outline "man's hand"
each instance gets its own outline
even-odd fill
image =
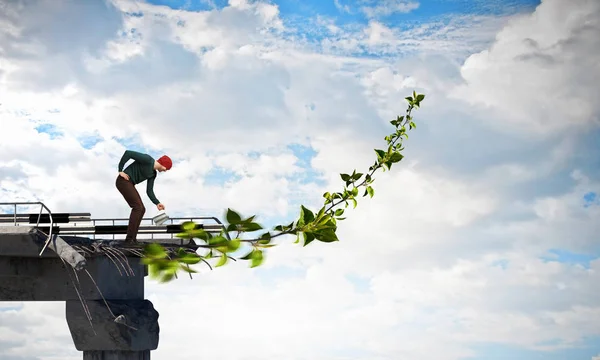
[[[129,176],[125,173],[123,172],[119,172],[119,175],[124,178],[124,179],[129,180]]]
[[[157,206],[158,210],[164,210],[165,208],[165,206],[161,203],[160,202]]]

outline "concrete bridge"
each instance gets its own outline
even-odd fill
[[[92,219],[89,214],[54,214],[42,203],[0,203],[0,207],[8,205],[14,208],[14,213],[0,213],[0,301],[66,301],[66,320],[76,349],[83,352],[83,360],[149,360],[151,351],[157,349],[159,340],[159,315],[152,303],[144,297],[144,279],[147,274],[147,267],[141,263],[141,247],[123,247],[119,245],[126,231],[127,219]],[[210,232],[220,232],[223,226],[215,217],[171,218],[168,224],[159,226],[141,224],[139,242],[156,242],[171,247],[186,247],[195,252],[195,242],[172,237],[180,228],[179,222],[190,220],[200,223],[210,220],[215,223],[201,226]],[[40,206],[40,213],[17,213],[17,206]],[[152,219],[143,219],[150,224]],[[109,225],[98,225],[103,222]]]

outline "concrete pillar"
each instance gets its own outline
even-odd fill
[[[92,319],[91,324],[80,300],[66,300],[66,315],[67,321],[75,347],[83,353],[83,359],[122,360],[135,360],[139,359],[150,360],[150,352],[158,347],[159,336],[158,313],[149,300],[145,300],[143,290],[144,270],[139,258],[130,258],[130,262],[136,270],[136,277],[130,277],[130,281],[136,280],[128,288],[118,281],[124,279],[125,275],[119,277],[114,264],[99,267],[103,272],[96,271],[91,274],[99,279],[98,286],[106,298],[106,302],[102,299],[85,302]],[[111,261],[103,257],[102,260]]]
[[[103,352],[107,352],[107,356],[113,356],[115,360],[121,360],[120,356],[125,356],[124,360],[136,355],[131,352],[145,353],[157,348],[159,339],[158,313],[154,308],[151,302],[147,300],[121,300],[115,301],[107,300],[107,304],[102,300],[88,301],[87,305],[92,318],[91,324],[85,313],[81,303],[70,299],[66,304],[66,313],[67,321],[76,349],[84,352],[84,359],[86,353],[97,354],[93,356],[101,356]]]
[[[98,253],[86,259],[72,249],[68,242],[82,239],[64,239],[55,236],[41,258],[39,252],[45,240],[33,227],[10,227],[0,227],[0,301],[66,301],[66,318],[76,348],[83,352],[83,360],[150,360],[150,351],[157,349],[159,337],[158,314],[150,301],[144,299],[144,278],[147,274],[146,269],[138,257],[126,257],[128,265],[123,263],[125,259]],[[75,289],[76,285],[91,315],[91,324]]]
[[[150,360],[150,351],[149,350],[145,351],[85,351],[83,356],[83,360]]]

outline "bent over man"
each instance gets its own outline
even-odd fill
[[[169,170],[172,166],[172,162],[170,158],[165,155],[156,160],[149,155],[134,151],[126,150],[123,155],[118,165],[119,175],[116,180],[116,186],[119,191],[127,202],[131,209],[125,242],[129,244],[137,242],[136,238],[140,224],[142,220],[146,210],[139,194],[135,186],[143,181],[147,181],[146,193],[150,200],[157,206],[158,210],[165,210],[164,206],[156,197],[153,190],[154,183],[157,175],[157,171],[162,172]],[[131,158],[135,161],[124,170],[123,167]]]

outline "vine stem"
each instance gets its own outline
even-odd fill
[[[331,220],[335,223],[336,217],[334,209],[345,201],[347,209],[349,199],[354,202],[354,208],[357,204],[356,197],[358,193],[358,189],[365,186],[368,186],[363,198],[368,193],[373,196],[372,189],[370,185],[374,180],[372,177],[379,169],[386,166],[390,169],[392,164],[401,160],[403,156],[400,154],[404,134],[408,138],[406,127],[408,124],[411,131],[413,127],[412,117],[411,114],[415,107],[420,107],[420,102],[424,97],[424,95],[417,95],[413,92],[415,98],[407,97],[409,105],[401,121],[399,117],[391,122],[395,127],[395,133],[385,137],[388,145],[388,150],[387,154],[382,150],[376,150],[377,154],[377,161],[369,169],[368,173],[361,182],[357,184],[362,174],[355,181],[356,171],[355,169],[351,177],[347,174],[342,174],[342,178],[345,182],[343,193],[334,193],[330,195],[326,192],[326,202],[316,215],[318,217],[313,216],[313,220],[301,226],[302,218],[293,222],[289,226],[277,225],[274,230],[278,229],[282,229],[279,233],[273,234],[269,231],[258,238],[250,239],[239,239],[240,235],[247,231],[237,229],[236,240],[241,242],[250,243],[255,250],[259,246],[258,242],[266,240],[268,244],[271,240],[284,235],[295,235],[301,232],[306,234],[314,230],[315,222],[322,222],[324,219]],[[227,250],[223,251],[217,250],[226,258],[236,261],[236,259],[227,254]],[[198,248],[217,248],[221,245],[215,244],[211,245],[202,245],[196,247]],[[200,256],[201,261],[205,263],[212,271],[212,267],[204,257]],[[111,254],[120,262],[119,255]],[[167,254],[169,261],[174,260]],[[254,219],[254,216],[244,221],[246,221]],[[338,217],[337,220],[344,220]],[[268,238],[263,237],[268,234]]]
[[[405,126],[409,121],[410,116],[414,107],[413,105],[410,105],[406,112],[405,120],[400,124],[396,126],[396,130],[400,127]],[[343,202],[347,200],[347,198],[342,198],[336,202],[332,201],[332,202],[328,209],[326,209],[324,213],[329,213],[334,208],[339,205]],[[271,239],[284,235],[292,234],[295,229],[290,229],[271,236],[270,240]],[[370,177],[378,170],[382,167],[382,164],[380,163],[369,172],[368,176]],[[388,145],[394,147],[401,138],[401,136],[398,136]],[[244,242],[249,242],[253,244],[263,239],[249,239],[245,240],[240,240]],[[360,184],[355,186],[357,188],[364,186],[367,181],[367,176]],[[239,231],[238,236],[239,238]]]
[[[326,213],[330,212],[331,210],[343,202],[347,200],[347,198],[343,198],[336,202],[332,201],[331,205],[329,207],[325,212]],[[400,125],[404,126],[408,123],[411,112],[413,108],[412,104],[407,111],[406,116],[403,123]],[[368,175],[370,177],[379,169],[382,167],[381,163],[374,167]],[[393,147],[400,138],[401,140],[401,136],[397,136],[389,145]],[[355,186],[357,188],[364,186],[367,180],[367,176],[360,184]],[[400,127],[398,125],[396,128]]]

